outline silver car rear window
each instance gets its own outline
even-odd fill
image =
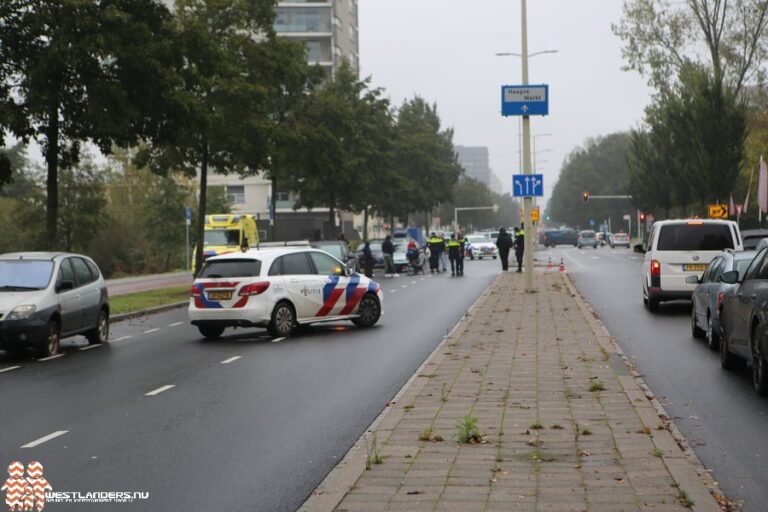
[[[226,259],[228,260],[210,261],[206,262],[198,278],[233,278],[259,276],[261,269],[261,261],[250,259]]]
[[[724,224],[690,223],[665,225],[661,227],[657,244],[657,250],[664,251],[720,251],[727,248],[733,249],[734,245],[729,226]]]

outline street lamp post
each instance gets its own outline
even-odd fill
[[[532,249],[533,245],[534,231],[531,219],[532,203],[532,197],[528,196],[523,198],[524,236],[529,249],[524,251],[525,281],[525,285],[526,291],[530,293],[534,291],[533,253]],[[527,21],[527,0],[521,0],[521,17],[522,31],[521,51],[522,69],[522,85],[528,85],[529,83]],[[532,174],[531,161],[531,141],[530,116],[525,115],[522,122],[523,128],[523,174]]]

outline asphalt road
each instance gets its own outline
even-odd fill
[[[561,247],[536,253],[545,260],[550,256],[558,265],[561,257],[580,291],[590,303],[624,351],[637,366],[645,381],[662,402],[705,466],[713,471],[713,475],[730,500],[744,500],[744,512],[764,511],[768,505],[768,473],[764,470],[768,460],[768,401],[753,393],[750,368],[734,373],[720,369],[718,354],[709,350],[703,340],[692,339],[690,324],[691,305],[686,301],[662,303],[659,314],[652,314],[643,307],[641,284],[642,255],[624,249],[604,247],[597,250]]]
[[[453,278],[449,275],[382,279],[385,314],[375,328],[358,330],[350,322],[310,327],[288,339],[273,343],[262,330],[228,330],[221,341],[204,341],[189,323],[184,309],[112,325],[111,343],[91,349],[82,337],[62,341],[63,357],[42,361],[0,353],[0,467],[15,460],[41,462],[54,491],[148,491],[149,500],[110,505],[120,510],[249,511],[294,511],[342,457],[498,273],[500,266],[497,261],[466,261],[466,277]],[[50,503],[50,510],[103,510],[103,504]]]

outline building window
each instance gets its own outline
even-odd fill
[[[225,187],[228,200],[234,204],[245,204],[245,191],[243,185],[229,185]]]
[[[279,7],[275,9],[276,17],[274,28],[277,33],[288,33],[319,32],[324,33],[331,32],[331,10],[327,7],[321,7],[281,8]]]
[[[330,39],[309,39],[305,41],[308,52],[308,62],[332,62],[331,43]]]
[[[276,199],[274,200],[279,201],[287,201],[291,200],[291,195],[289,191],[278,191],[275,193]]]

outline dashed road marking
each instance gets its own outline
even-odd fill
[[[416,281],[411,281],[412,286],[414,284],[416,284]]]
[[[92,344],[94,345],[89,345],[84,347],[78,348],[79,351],[83,351],[88,350],[95,348],[97,348],[102,346],[102,344]]]
[[[401,288],[407,288],[407,285],[402,285]]]
[[[228,364],[233,362],[241,358],[243,356],[234,356],[219,362],[222,364]]]
[[[148,334],[156,332],[160,330],[159,328],[152,328],[154,329],[150,329],[143,332],[143,334]]]
[[[128,339],[132,337],[131,335],[127,335],[110,341],[115,342],[117,342],[122,341]]]
[[[66,355],[62,353],[60,354],[58,354],[50,356],[43,358],[37,359],[37,361],[47,361],[63,357]]]
[[[175,387],[175,385],[166,385],[149,392],[144,395],[146,396],[153,396],[168,390]]]
[[[286,339],[285,337],[280,337],[271,340],[272,343],[278,343]]]
[[[12,366],[1,369],[0,368],[0,373],[7,372],[22,367],[17,365],[18,366]]]
[[[398,290],[393,289],[391,291],[390,289],[390,293],[394,293]]]
[[[174,322],[176,323],[169,324],[168,327],[175,327],[184,324],[184,322]]]
[[[65,434],[69,431],[57,431],[52,433],[22,446],[20,448],[32,448]]]

